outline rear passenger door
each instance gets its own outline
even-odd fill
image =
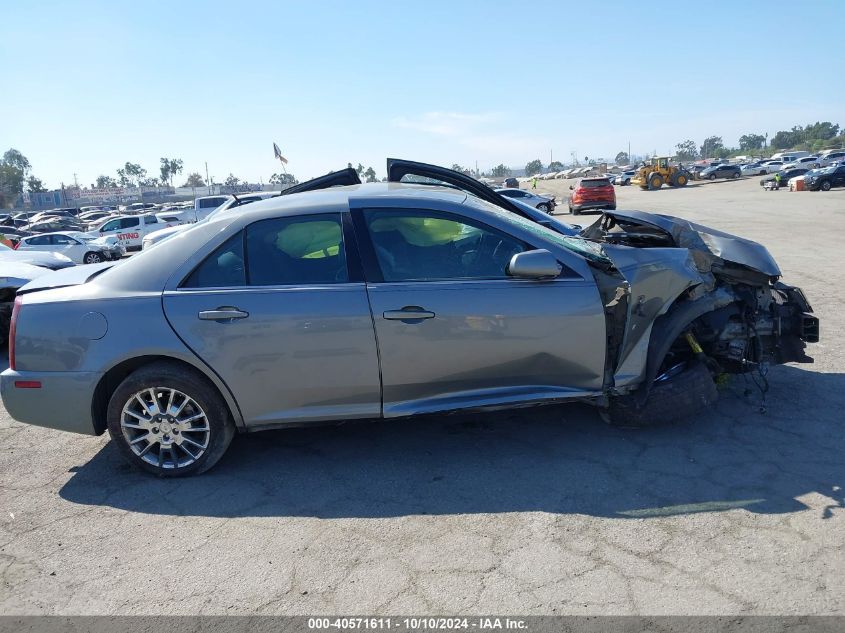
[[[247,425],[256,428],[278,424],[379,416],[381,411],[379,369],[374,332],[367,295],[355,254],[351,267],[347,258],[349,235],[341,212],[272,218],[253,222],[218,245],[178,286],[163,293],[165,314],[180,338],[223,379],[234,395]]]

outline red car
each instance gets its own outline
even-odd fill
[[[616,210],[615,188],[607,177],[589,177],[579,179],[575,185],[570,186],[571,193],[569,197],[568,205],[570,214],[579,215],[582,210],[595,209],[605,209]]]

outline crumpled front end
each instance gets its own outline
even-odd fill
[[[624,343],[619,346],[611,391],[623,392],[642,386],[645,390],[668,369],[695,356],[707,362],[713,374],[759,371],[768,364],[814,361],[805,352],[806,344],[819,341],[819,323],[801,289],[780,282],[781,271],[767,250],[755,242],[673,217],[636,211],[610,212],[582,232],[582,237],[603,243],[605,251],[630,285]]]

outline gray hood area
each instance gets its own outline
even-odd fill
[[[672,238],[675,247],[686,248],[690,250],[699,270],[709,271],[714,264],[718,265],[726,262],[743,266],[772,277],[781,277],[781,271],[769,252],[764,246],[756,242],[672,216],[633,210],[624,211],[606,211],[600,221],[585,229],[581,234],[590,239],[600,239],[601,224],[607,216],[623,223],[634,223],[659,229]]]

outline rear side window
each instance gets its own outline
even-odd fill
[[[596,188],[610,185],[609,179],[598,179],[582,180],[580,184],[581,188]]]
[[[25,242],[29,245],[48,245],[50,242],[50,236],[35,236],[37,237],[28,238]]]
[[[215,208],[219,206],[224,202],[225,202],[226,198],[210,198],[206,199],[199,199],[199,208],[202,209],[211,208]]]
[[[158,218],[154,215],[146,215],[148,216],[144,216],[144,220],[145,224],[151,224],[158,223]]]
[[[269,219],[253,223],[220,246],[195,269],[182,285],[187,288],[321,284],[342,283],[348,281],[348,277],[340,214],[321,214],[316,215]]]
[[[284,285],[310,283],[335,283],[348,281],[340,214],[325,214],[302,217],[269,219],[250,224],[246,230],[246,239],[249,273],[248,284],[253,285]]]

